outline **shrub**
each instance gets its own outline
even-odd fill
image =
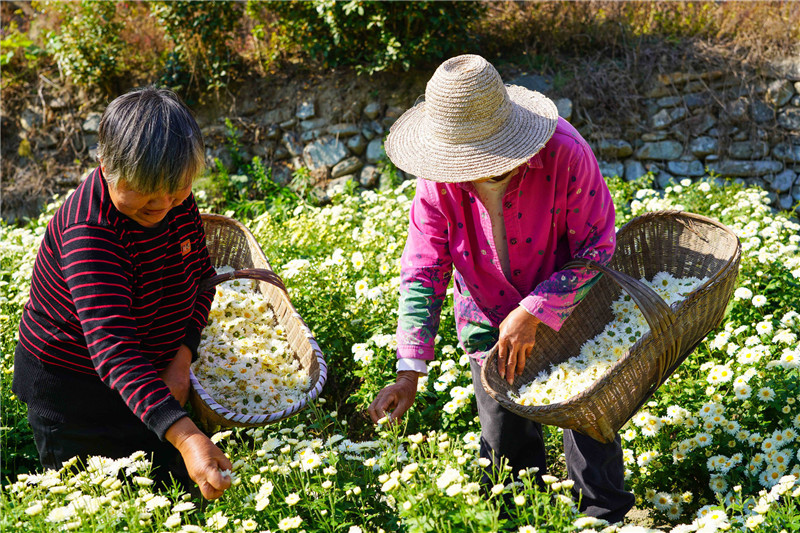
[[[3,72],[1,85],[3,90],[9,88],[19,79],[37,70],[39,62],[45,51],[40,47],[24,33],[20,31],[16,21],[11,21],[7,27],[3,28],[3,37],[0,41],[0,66]]]
[[[312,2],[293,1],[289,2],[269,2],[269,9],[278,15],[278,26],[310,56],[328,66],[355,66],[357,70],[369,73],[393,69],[407,69],[420,64],[438,60],[463,52],[469,38],[468,27],[485,11],[481,2],[383,2],[316,0]]]
[[[58,31],[50,31],[46,36],[46,48],[54,57],[62,73],[78,85],[85,87],[96,86],[111,94],[114,81],[117,75],[125,70],[124,52],[125,44],[120,36],[125,23],[116,16],[116,2],[107,0],[99,1],[82,0],[78,2],[50,2],[41,5],[44,9],[55,11],[63,21]]]
[[[241,4],[235,2],[221,2],[161,1],[151,3],[151,12],[163,29],[166,36],[174,45],[166,60],[165,69],[161,82],[177,91],[186,92],[202,92],[208,90],[217,91],[226,86],[231,78],[232,71],[239,59],[231,45],[235,28],[242,16]]]

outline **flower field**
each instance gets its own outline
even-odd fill
[[[457,345],[452,307],[445,305],[437,345],[437,360],[420,384],[416,403],[401,425],[373,428],[363,412],[379,389],[393,379],[399,257],[404,244],[413,181],[391,191],[337,196],[332,204],[321,208],[299,205],[289,217],[262,215],[246,222],[288,288],[293,303],[313,331],[329,363],[330,376],[321,400],[300,414],[274,426],[218,432],[214,438],[233,461],[233,486],[218,500],[204,503],[176,490],[156,491],[149,476],[149,466],[140,455],[114,461],[96,458],[84,466],[67,465],[60,472],[38,470],[24,406],[10,393],[16,330],[39,240],[54,206],[24,228],[0,227],[0,340],[2,344],[2,512],[0,528],[5,531],[338,531],[347,533],[391,531],[649,532],[641,523],[611,526],[576,513],[560,456],[560,431],[547,428],[551,467],[544,490],[537,488],[530,471],[511,484],[505,472],[496,474],[487,487],[480,484],[483,465],[477,457],[479,433],[468,359]],[[609,179],[620,225],[645,211],[680,209],[708,216],[726,224],[741,238],[743,253],[738,285],[723,324],[704,341],[622,431],[628,486],[661,531],[800,531],[800,483],[800,386],[798,382],[800,319],[800,225],[767,207],[766,193],[756,188],[744,189],[715,180],[676,184],[661,194],[635,183]]]

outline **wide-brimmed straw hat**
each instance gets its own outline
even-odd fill
[[[482,57],[477,55],[462,55],[450,59],[441,64],[427,84],[424,101],[407,110],[393,125],[385,142],[385,153],[397,167],[415,176],[438,182],[464,182],[501,175],[521,165],[543,148],[556,129],[558,114],[555,104],[541,93],[518,86],[504,85],[496,69]]]

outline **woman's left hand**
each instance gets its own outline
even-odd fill
[[[185,345],[181,345],[174,358],[164,370],[159,373],[159,377],[166,383],[172,394],[179,402],[183,407],[189,399],[190,383],[189,372],[192,358],[192,354],[189,348]]]
[[[509,384],[513,383],[515,375],[519,375],[523,372],[526,361],[532,350],[535,343],[535,336],[538,325],[541,321],[519,305],[504,319],[499,328],[498,353],[498,371],[501,377],[505,378]]]

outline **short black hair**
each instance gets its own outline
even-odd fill
[[[145,194],[163,190],[174,192],[185,187],[199,175],[205,167],[204,144],[199,127],[191,112],[175,93],[169,90],[147,87],[128,92],[112,101],[103,114],[99,128],[98,156],[101,160],[107,181],[114,186],[121,179],[134,190]]]

